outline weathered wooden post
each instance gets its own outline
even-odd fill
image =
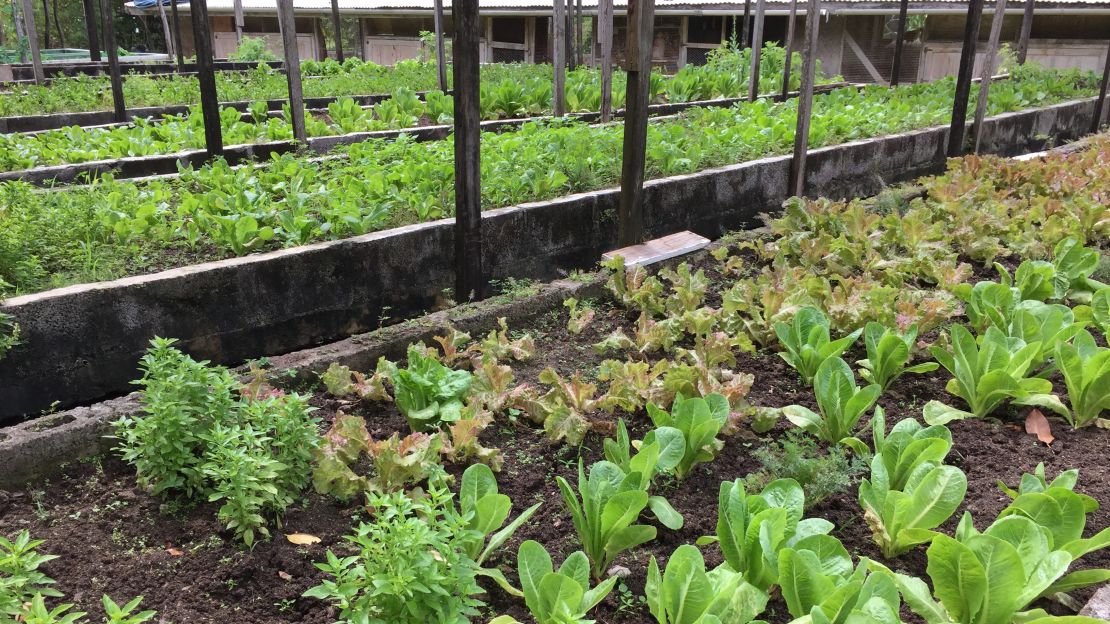
[[[331,14],[333,27],[336,56],[336,60],[341,64],[345,60],[344,56],[341,27],[341,21],[338,0],[331,0]]]
[[[598,11],[598,40],[600,45],[601,65],[601,101],[600,108],[601,122],[606,123],[611,120],[612,108],[612,56],[613,34],[613,0],[599,0]]]
[[[744,7],[743,20],[741,28],[739,47],[742,50],[748,47],[750,35],[750,20],[751,0],[745,0]]]
[[[169,21],[165,11],[163,0],[156,0],[160,19],[163,28],[164,38],[166,42],[167,50],[167,56],[171,57],[171,58],[175,56],[174,47],[174,40]]]
[[[447,74],[447,65],[445,57],[444,23],[443,0],[434,0],[434,17],[433,17],[435,33],[435,50],[437,69],[437,77],[439,89],[446,94],[448,89]]]
[[[33,7],[32,0],[23,0],[22,5],[24,26],[31,54],[35,82],[39,85],[44,84],[44,75],[37,30]],[[46,29],[49,33],[49,22],[46,22]]]
[[[1023,16],[1016,53],[1016,61],[1020,65],[1025,63],[1027,57],[1032,25],[1033,21],[1035,4],[1036,0],[1025,0]]]
[[[1007,0],[997,0],[996,7],[992,19],[992,25],[988,45],[981,72],[980,89],[978,95],[974,118],[973,133],[973,153],[979,153],[983,132],[984,121],[988,102],[989,92],[993,75]]]
[[[482,258],[483,248],[481,219],[480,160],[480,64],[479,51],[480,25],[478,0],[452,0],[455,35],[453,41],[454,118],[456,278],[455,297],[458,302],[483,298],[486,288]]]
[[[123,90],[123,85],[119,62],[118,48],[115,36],[113,14],[111,6],[111,0],[100,0],[100,8],[104,41],[108,63],[113,100],[114,120],[121,123],[127,120],[127,113]]]
[[[566,0],[565,11],[565,27],[564,31],[565,41],[565,56],[568,69],[572,70],[576,68],[576,57],[574,53],[575,47],[575,41],[574,36],[575,32],[573,23],[574,13],[574,9],[573,0]]]
[[[965,33],[956,83],[947,150],[948,157],[958,157],[964,153],[966,118],[974,66],[978,33],[981,21],[984,0],[969,0],[965,29]]]
[[[1104,72],[1102,77],[1099,96],[1095,108],[1091,129],[1091,133],[1098,132],[1106,115],[1107,109],[1107,101],[1108,83],[1110,83],[1110,46],[1108,46],[1107,55],[1104,65]]]
[[[279,28],[282,36],[285,66],[289,96],[291,120],[295,140],[303,146],[307,141],[304,112],[304,106],[297,39],[294,7],[293,0],[277,0],[278,8]]]
[[[182,41],[178,8],[177,4],[177,0],[170,0],[171,4],[171,15],[173,26],[173,33],[175,41],[175,47],[177,67],[179,72],[183,71],[184,63],[184,53],[182,47]]]
[[[96,15],[93,0],[82,0],[90,57],[91,62],[101,62],[100,48],[97,34]]]
[[[787,29],[786,41],[782,92],[781,91],[780,101],[785,101],[788,97],[790,84],[792,64],[793,44],[798,0],[791,0]]]
[[[565,76],[567,47],[565,37],[566,21],[564,0],[553,0],[552,35],[553,57],[553,115],[557,117],[566,115],[565,86]]]
[[[576,45],[575,50],[576,66],[584,65],[585,61],[583,55],[583,51],[584,43],[583,38],[582,15],[582,0],[575,0],[575,37]]]
[[[205,130],[205,140],[207,157],[211,159],[223,154],[222,131],[218,96],[215,79],[212,38],[206,0],[190,0],[191,21],[194,35],[197,71],[201,103],[201,108]],[[110,0],[100,0],[105,4]],[[279,2],[279,12],[281,7]],[[114,41],[110,44],[114,46]]]
[[[364,20],[362,16],[358,16],[356,19],[356,32],[357,42],[356,47],[358,58],[362,61],[366,61],[365,36],[365,31]],[[440,8],[440,18],[442,18],[442,0],[439,0]]]
[[[761,54],[764,22],[765,0],[757,0],[755,17],[753,27],[753,32],[750,69],[748,100],[750,102],[754,102],[758,95],[759,87]]]
[[[819,0],[808,0],[802,53],[803,61],[800,92],[798,99],[798,108],[794,150],[790,168],[789,193],[795,196],[804,196],[804,188],[810,124],[812,111],[820,11]]]
[[[643,208],[643,187],[646,159],[647,128],[654,18],[654,0],[629,0],[627,18],[627,78],[621,187],[618,214],[617,247],[624,247],[642,242],[644,237]]]
[[[233,0],[233,22],[237,45],[242,41],[245,22],[242,0]]]
[[[908,0],[900,0],[899,12],[895,46],[892,63],[891,77],[889,85],[895,88],[899,83],[902,64],[908,7]]]

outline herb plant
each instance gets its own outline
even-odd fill
[[[56,582],[38,569],[45,563],[58,558],[54,555],[40,554],[36,549],[43,544],[43,540],[32,540],[28,530],[23,530],[12,540],[0,534],[0,614],[13,617],[19,615],[22,611],[24,603],[29,602],[34,596],[61,597],[61,593],[50,587]]]

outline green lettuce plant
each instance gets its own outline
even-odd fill
[[[1062,374],[1068,393],[1069,408],[1064,415],[1072,426],[1078,428],[1096,423],[1104,412],[1110,409],[1110,348],[1099,347],[1089,332],[1082,330],[1076,335],[1073,344],[1058,342],[1055,349],[1055,364]]]
[[[425,353],[411,345],[408,350],[408,367],[403,369],[384,359],[379,364],[379,369],[386,372],[394,387],[395,402],[406,418],[412,430],[420,432],[433,430],[459,419],[473,379],[470,372],[463,370],[453,370],[444,365],[431,354]]]
[[[677,548],[668,559],[665,571],[661,575],[656,557],[650,559],[645,587],[645,593],[649,610],[658,624],[747,624],[763,611],[769,599],[767,594],[744,580],[742,574],[722,566],[707,572],[702,554],[694,545],[682,545]]]
[[[838,541],[832,539],[827,550],[820,551],[786,548],[779,552],[779,565],[782,579],[781,592],[790,614],[796,618],[795,623],[823,624],[852,623],[887,624],[902,624],[899,615],[901,606],[896,585],[889,575],[871,573],[871,563],[864,558],[853,570],[851,557]]]
[[[716,437],[728,422],[730,410],[728,399],[719,394],[711,393],[704,397],[684,398],[681,393],[676,395],[670,413],[649,402],[647,408],[648,414],[657,429],[664,428],[674,428],[681,434],[686,448],[678,462],[673,468],[674,474],[679,480],[685,479],[697,464],[714,460],[725,444]]]
[[[1009,338],[995,326],[988,327],[980,345],[964,326],[955,325],[950,329],[951,351],[935,346],[930,350],[939,363],[953,375],[946,386],[948,392],[964,400],[970,411],[960,410],[936,400],[929,401],[924,407],[924,418],[930,424],[944,424],[956,420],[989,415],[1008,399],[1016,404],[1044,407],[1063,414],[1066,409],[1057,397],[1051,393],[1052,384],[1046,379],[1028,377],[1030,367],[1040,350],[1040,342],[1026,344]]]
[[[592,624],[593,620],[585,619],[586,615],[611,592],[617,581],[617,577],[611,577],[590,588],[590,563],[583,551],[577,551],[568,556],[556,572],[553,566],[552,559],[543,546],[537,542],[529,540],[522,543],[518,552],[518,572],[526,605],[537,624]],[[510,616],[498,616],[489,624],[522,624]]]
[[[578,483],[577,494],[563,477],[555,477],[563,499],[570,515],[595,579],[599,579],[618,554],[656,538],[656,527],[634,523],[648,504],[648,493],[641,488],[642,476],[637,472],[626,473],[617,465],[605,460],[592,464],[587,477],[580,459],[578,470]]]
[[[632,455],[633,445],[623,419],[618,419],[616,438],[604,440],[604,455],[608,461],[620,467],[626,475],[638,474],[640,478],[639,486],[648,493],[657,474],[669,473],[679,464],[685,453],[685,439],[681,431],[673,427],[660,427],[652,430],[636,446],[636,452]],[[660,522],[669,529],[676,530],[683,528],[684,519],[663,496],[649,494],[648,507]]]
[[[819,368],[824,361],[841,355],[855,342],[863,330],[857,330],[835,341],[830,338],[829,320],[821,310],[810,306],[799,307],[790,323],[775,323],[775,333],[786,351],[779,354],[788,364],[797,370],[807,384],[812,384]]]
[[[906,366],[910,359],[913,345],[917,335],[917,325],[912,325],[904,332],[898,332],[876,322],[870,322],[865,326],[863,335],[867,355],[866,359],[858,361],[860,377],[869,382],[878,384],[884,391],[890,383],[903,374],[910,373],[919,374],[935,370],[940,366],[935,362],[926,362],[912,366]]]
[[[498,486],[492,470],[484,464],[473,464],[463,473],[459,495],[459,510],[464,518],[468,519],[467,528],[471,531],[472,539],[463,543],[463,551],[479,566],[477,573],[491,578],[509,593],[519,596],[519,591],[512,587],[499,569],[481,567],[491,554],[499,549],[538,510],[542,503],[537,503],[525,510],[509,523],[505,524],[511,512],[512,503],[509,497],[498,492]]]
[[[814,390],[820,414],[800,405],[790,405],[783,408],[782,412],[791,423],[823,440],[835,444],[848,444],[861,447],[857,440],[850,441],[864,413],[875,403],[882,391],[881,387],[874,383],[861,388],[855,384],[855,378],[849,365],[840,357],[832,357],[821,363],[814,378]]]

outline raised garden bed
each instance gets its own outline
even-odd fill
[[[558,563],[581,546],[555,478],[575,484],[578,461],[591,467],[623,418],[634,440],[653,430],[644,403],[670,407],[674,392],[724,395],[723,431],[713,432],[724,444],[690,468],[684,479],[662,474],[650,488],[685,518],[678,529],[644,511],[639,521],[654,530],[654,538],[620,553],[600,570],[621,580],[588,616],[606,624],[654,621],[642,600],[651,557],[664,569],[675,551],[717,531],[718,486],[741,478],[752,495],[778,477],[796,477],[807,496],[806,518],[825,518],[843,553],[813,555],[830,564],[827,589],[802,600],[819,602],[847,586],[841,556],[877,580],[888,577],[864,557],[939,587],[946,547],[1006,556],[1005,566],[986,558],[992,585],[1002,597],[1037,584],[1024,576],[1028,567],[1049,558],[1036,537],[1021,538],[1021,555],[956,525],[965,511],[982,532],[1011,501],[996,482],[1014,486],[1042,462],[1048,481],[1071,468],[1080,470],[1073,488],[1103,506],[1086,505],[1084,538],[1110,525],[1110,474],[1093,459],[1106,456],[1110,434],[1099,426],[1107,406],[1084,409],[1071,381],[1055,373],[1033,383],[1032,371],[1052,362],[1071,371],[1061,354],[1069,342],[1105,351],[1110,318],[1105,315],[1107,234],[1106,203],[1110,142],[1104,137],[1083,152],[1024,163],[972,157],[908,194],[888,193],[871,202],[796,202],[767,230],[721,241],[710,250],[644,273],[614,273],[605,292],[593,276],[529,292],[519,288],[503,299],[417,321],[327,348],[269,361],[268,371],[244,391],[243,405],[266,405],[276,388],[309,392],[322,430],[335,422],[341,411],[364,423],[374,441],[429,425],[428,416],[404,400],[382,399],[379,389],[396,396],[399,373],[372,363],[381,354],[405,367],[404,345],[422,340],[459,375],[475,374],[473,393],[443,388],[442,400],[467,399],[472,417],[486,407],[494,419],[480,428],[479,444],[504,458],[496,477],[501,493],[511,496],[514,516],[537,502],[540,508],[486,562],[517,584],[517,547],[527,539],[542,543]],[[155,497],[135,485],[135,470],[109,455],[74,462],[58,474],[0,495],[0,535],[27,530],[58,558],[41,566],[69,601],[97,614],[102,592],[122,601],[143,594],[144,605],[170,621],[329,622],[342,618],[341,607],[303,593],[331,577],[316,566],[330,549],[342,557],[353,553],[344,537],[402,499],[378,500],[376,510],[316,493],[295,496],[274,536],[249,548],[217,518],[219,504],[183,504],[181,496]],[[997,335],[1049,327],[1011,320],[1018,307],[1036,315],[1049,308],[1084,319],[1083,305],[1091,305],[1084,335],[1043,335],[1057,343],[1034,368],[1009,369],[1040,394],[1055,394],[1069,421],[1038,403],[1048,418],[1038,419],[1013,388],[999,404],[986,407],[953,396],[946,368],[903,373],[876,395],[889,431],[901,419],[944,421],[952,409],[980,411],[979,416],[947,422],[953,441],[943,465],[966,476],[966,497],[934,523],[941,536],[894,557],[874,544],[857,492],[873,451],[870,407],[845,431],[859,440],[794,427],[805,410],[829,409],[835,398],[821,390],[837,359],[788,366],[789,326],[803,315],[826,315],[833,339],[873,321],[893,331],[920,330],[909,342],[915,366],[953,349],[965,329],[996,345]],[[483,578],[474,623],[503,613],[532,622],[523,602]],[[794,620],[798,593],[784,587],[792,577],[780,566],[760,618],[775,623]],[[95,451],[111,418],[136,414],[139,397],[104,405],[81,453]],[[1041,608],[1061,616],[1092,594],[1088,586],[1061,600],[1015,598],[1010,609]],[[151,375],[147,383],[168,379],[146,403],[154,417],[166,418],[165,401],[186,396],[182,378]],[[1010,518],[1008,526],[1063,540],[1066,524],[1032,512],[1033,519]],[[366,373],[369,380],[354,393],[348,371],[333,370],[325,390],[316,377],[332,360]],[[1026,303],[1011,309],[986,291],[1007,290],[998,266],[1012,277]],[[1064,567],[1074,571],[1110,568],[1110,551],[1103,547]],[[865,384],[851,363],[871,356],[860,342],[844,344],[843,365],[854,384]],[[895,621],[924,622],[889,592]],[[0,460],[25,436],[29,422],[0,443]],[[1018,508],[1038,496],[1036,478],[1026,477]],[[724,561],[720,546],[702,545],[707,568]],[[357,462],[353,470],[386,488],[386,477]],[[458,490],[466,461],[444,464]],[[57,415],[61,432],[82,418],[80,410]],[[417,477],[399,487],[413,493],[430,487]],[[495,362],[511,369],[513,381],[497,381]],[[957,597],[937,591],[950,613],[957,614]],[[1021,339],[1007,342],[1005,354],[1028,350]],[[508,315],[508,330],[498,335],[495,317]],[[450,320],[475,339],[446,332]],[[658,373],[628,375],[641,362]],[[1052,490],[1051,500],[1074,500],[1074,494]],[[818,370],[814,388],[802,376],[813,366]],[[408,366],[427,356],[409,351]],[[972,577],[948,587],[972,588]],[[200,368],[190,363],[181,375],[195,375]],[[401,542],[424,553],[423,542]],[[987,531],[1017,541],[1017,533]],[[569,294],[578,304],[558,305]]]

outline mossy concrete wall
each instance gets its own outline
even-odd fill
[[[21,323],[24,343],[0,361],[0,420],[44,410],[56,402],[65,407],[124,393],[137,374],[136,365],[152,335],[177,337],[191,354],[222,363],[237,363],[252,357],[284,353],[377,328],[385,317],[403,317],[428,309],[453,282],[453,221],[442,220],[362,236],[96,284],[69,287],[8,300],[0,308]],[[573,269],[591,267],[603,252],[614,247],[618,190],[610,189],[484,212],[485,264],[492,278],[554,279]],[[645,193],[647,235],[655,237],[686,229],[711,238],[757,224],[759,214],[777,211],[785,197],[790,156],[779,156],[648,182]],[[944,169],[947,128],[933,128],[813,150],[806,179],[807,195],[838,197],[871,196],[885,185]],[[1075,139],[1089,127],[1094,99],[994,117],[985,129],[986,151],[1008,155],[1042,149],[1051,137],[1058,141]]]

